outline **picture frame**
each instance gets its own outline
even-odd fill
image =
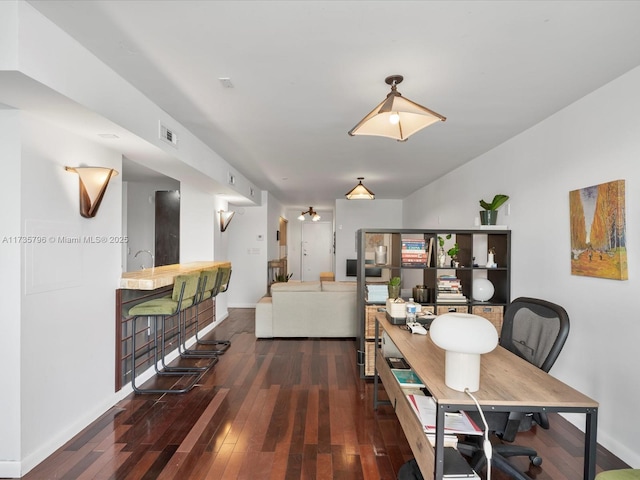
[[[619,280],[628,280],[626,241],[626,235],[625,180],[617,180],[575,190],[569,192],[571,247],[571,275],[586,276]]]

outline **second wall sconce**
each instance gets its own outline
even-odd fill
[[[82,217],[89,218],[95,217],[110,180],[114,176],[118,175],[117,171],[113,169],[104,167],[70,167],[66,166],[65,170],[71,172],[78,173],[79,179],[80,213]]]
[[[222,232],[226,231],[227,228],[229,224],[235,213],[235,211],[227,211],[221,210],[219,211],[220,217],[220,231]]]

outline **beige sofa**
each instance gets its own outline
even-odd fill
[[[271,285],[271,297],[263,297],[256,306],[255,321],[255,333],[257,338],[290,337],[356,337],[358,333],[356,298],[356,282],[319,281],[317,282],[284,282]]]

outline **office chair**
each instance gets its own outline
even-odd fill
[[[562,306],[543,300],[525,297],[519,297],[509,304],[505,312],[499,345],[510,351],[548,373],[566,342],[570,327],[568,314]],[[505,442],[513,442],[518,431],[527,431],[536,424],[547,430],[550,426],[546,413],[540,412],[525,414],[518,412],[489,412],[485,414],[490,430]],[[534,466],[543,463],[535,450],[529,447],[510,444],[495,444],[493,448],[492,465],[519,480],[530,480],[528,476],[517,470],[506,458],[514,456],[528,456]],[[470,462],[475,471],[480,471],[487,462],[480,444],[462,442],[460,450],[471,458]],[[476,421],[481,421],[478,414],[469,412]]]

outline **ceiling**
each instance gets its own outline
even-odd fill
[[[30,0],[30,4],[52,20],[203,141],[258,187],[269,191],[288,207],[331,208],[361,177],[379,199],[400,199],[523,131],[640,64],[640,1],[170,1],[84,1]],[[446,122],[427,127],[404,142],[378,137],[350,137],[346,133],[390,92],[383,79],[392,73],[405,76],[398,89],[404,96],[447,117]],[[229,78],[234,88],[225,88],[219,78]],[[607,112],[593,112],[606,118]]]

